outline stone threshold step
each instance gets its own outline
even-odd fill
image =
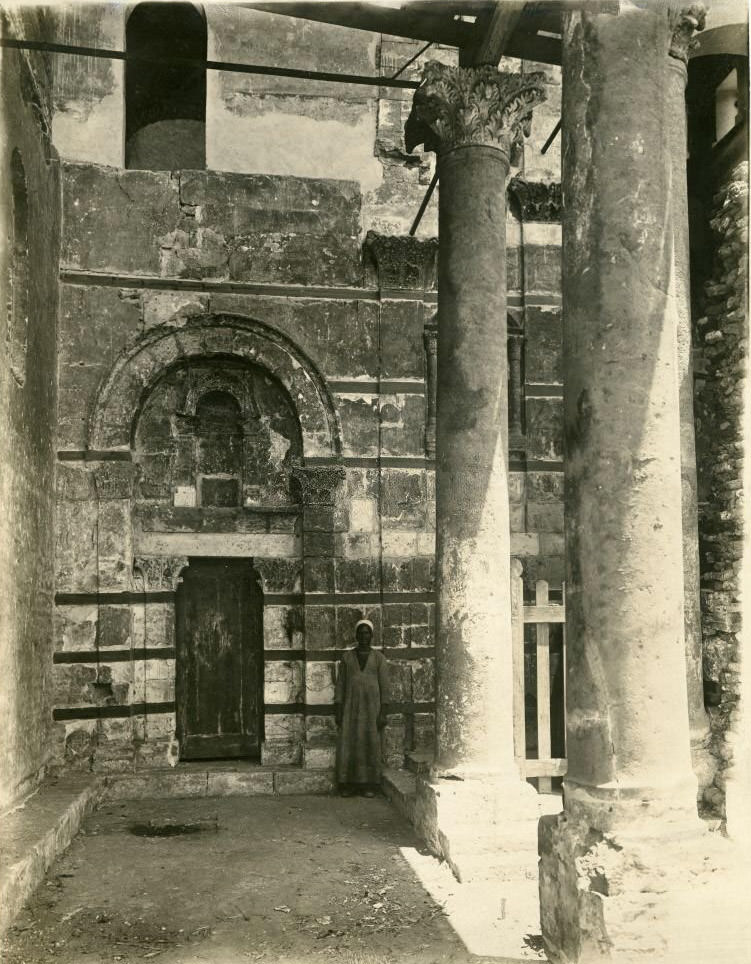
[[[394,807],[405,819],[414,825],[414,815],[417,779],[414,773],[406,769],[385,768],[382,775],[382,788],[384,795]]]
[[[23,802],[0,818],[0,934],[5,932],[36,888],[55,859],[65,851],[80,828],[82,821],[103,799],[105,787],[104,778],[90,775],[76,775],[49,780]]]
[[[324,794],[335,790],[335,778],[333,769],[315,770],[289,766],[266,767],[258,764],[224,764],[213,762],[209,764],[186,763],[170,768],[137,772],[108,774],[106,778],[106,796],[108,800],[156,798],[185,798],[260,795]]]

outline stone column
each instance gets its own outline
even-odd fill
[[[457,840],[472,834],[471,823],[500,804],[509,813],[524,796],[525,788],[514,760],[511,639],[505,223],[506,205],[505,189],[511,156],[529,129],[532,110],[543,98],[542,75],[501,73],[493,67],[455,68],[433,62],[426,64],[423,83],[416,93],[404,136],[409,151],[419,144],[437,152],[440,177],[438,280],[438,376],[436,444],[437,614],[436,643],[437,688],[436,701],[437,756],[432,798],[427,795],[418,822],[429,843],[462,873],[457,863]]]
[[[695,805],[696,781],[691,769],[684,638],[680,420],[676,315],[669,292],[673,269],[671,112],[676,108],[668,90],[668,54],[671,30],[666,4],[621,4],[619,14],[588,6],[563,13],[563,318],[564,322],[567,696],[568,773],[564,783],[564,814],[540,821],[540,888],[542,932],[551,962],[673,960],[690,923],[676,909],[702,859],[691,865],[701,840]]]
[[[678,371],[680,416],[684,589],[684,619],[688,700],[692,759],[700,786],[711,783],[713,767],[708,749],[709,729],[704,703],[703,687],[696,454],[693,385],[690,265],[688,226],[686,104],[687,63],[695,32],[704,27],[705,13],[702,4],[696,4],[673,15],[674,24],[669,52],[666,96],[669,104],[670,142],[672,158],[673,250],[674,267],[671,290],[677,321]]]
[[[426,361],[426,416],[425,439],[425,451],[428,458],[435,458],[436,448],[437,384],[438,380],[437,353],[437,336],[438,332],[436,324],[432,323],[425,327],[423,335]]]
[[[509,430],[511,442],[511,448],[518,448],[523,440],[523,406],[524,394],[522,374],[522,352],[524,335],[521,329],[510,331],[508,337],[509,393]]]

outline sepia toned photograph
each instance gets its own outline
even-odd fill
[[[0,963],[32,964],[751,964],[751,375],[748,309],[749,10],[746,0],[232,0],[0,0]]]

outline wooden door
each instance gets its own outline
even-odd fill
[[[222,558],[192,558],[178,589],[176,602],[177,656],[176,681],[177,730],[181,759],[259,757],[262,734],[263,682],[263,596],[250,561]]]

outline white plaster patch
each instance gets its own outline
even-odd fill
[[[176,486],[174,494],[173,503],[175,507],[195,507],[197,503],[196,490],[194,486]]]
[[[373,152],[376,128],[374,105],[364,103],[362,116],[355,125],[332,119],[316,119],[275,112],[252,117],[242,117],[223,108],[216,91],[211,97],[212,75],[209,71],[207,96],[212,108],[207,117],[207,169],[242,173],[262,173],[359,181],[363,191],[375,190],[383,181],[383,167]]]
[[[386,557],[412,557],[418,553],[418,536],[423,534],[415,531],[393,530],[384,529],[382,533],[382,539],[383,555]]]
[[[137,552],[144,555],[165,556],[175,555],[236,557],[253,556],[292,558],[299,556],[301,551],[300,537],[290,534],[218,533],[156,533],[146,532],[140,534]]]
[[[350,502],[350,511],[349,515],[350,521],[350,531],[355,531],[372,532],[377,530],[377,504],[375,500],[371,499],[352,499]]]

